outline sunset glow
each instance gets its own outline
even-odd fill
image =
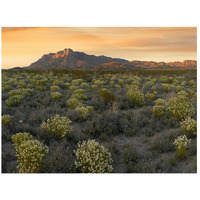
[[[107,27],[67,27],[69,28],[61,27],[46,27],[22,28],[7,27],[2,29],[2,68],[5,69],[7,68],[27,66],[39,59],[42,55],[56,52],[68,48],[78,51],[84,52],[88,54],[109,56],[115,58],[121,58],[129,60],[162,61],[167,62],[172,61],[195,60],[197,59],[197,29],[192,27],[155,27],[151,28],[133,27]]]

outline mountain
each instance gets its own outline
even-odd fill
[[[103,70],[110,69],[127,69],[131,70],[138,69],[196,69],[197,67],[197,62],[194,60],[186,60],[182,62],[169,62],[167,63],[163,62],[145,61],[141,61],[133,60],[135,61],[130,61],[123,59],[118,58],[114,58],[103,56],[88,55],[82,52],[78,52],[74,51],[71,49],[65,49],[62,51],[60,51],[56,53],[52,53],[43,55],[39,60],[31,64],[31,65],[25,68],[32,69],[81,69],[94,70],[105,69]]]
[[[126,63],[129,61],[124,59],[112,58],[104,56],[100,56],[88,55],[82,52],[75,52],[71,49],[65,49],[62,51],[60,51],[56,53],[51,53],[43,56],[37,61],[31,64],[28,68],[43,68],[50,69],[48,68],[62,69],[66,69],[64,68],[71,69],[91,69],[95,67],[100,66],[105,63],[114,62],[122,63]]]

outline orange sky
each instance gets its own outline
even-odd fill
[[[182,61],[188,59],[197,60],[197,29],[192,27],[155,27],[151,28],[133,27],[111,27],[107,28],[97,27],[58,27],[38,27],[30,28],[24,27],[4,27],[2,30],[2,69],[20,66],[27,66],[39,59],[43,54],[54,53],[69,47],[75,51],[81,51],[88,54],[99,55],[103,55],[118,58],[123,58],[129,60],[162,61],[168,62],[169,61]]]

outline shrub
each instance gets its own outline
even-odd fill
[[[160,117],[164,115],[164,113],[165,107],[161,105],[155,105],[153,108],[153,113],[156,117]]]
[[[74,93],[80,94],[84,94],[85,92],[85,90],[83,89],[78,89],[74,90]]]
[[[78,93],[74,93],[71,97],[73,99],[83,100],[87,100],[87,99],[86,95]]]
[[[181,91],[181,89],[182,91],[184,87],[179,85],[177,86],[176,87],[176,91],[177,93]]]
[[[127,93],[127,97],[135,104],[139,106],[142,106],[144,103],[144,94],[138,90],[135,90],[129,89]]]
[[[77,87],[73,85],[68,88],[72,91],[73,91],[77,89]]]
[[[149,93],[145,94],[145,96],[146,98],[151,100],[155,100],[157,96],[157,92],[155,90],[153,93]]]
[[[166,106],[166,110],[170,116],[176,117],[179,120],[184,119],[184,118],[193,116],[195,113],[195,109],[192,103],[188,102],[186,102],[185,98],[177,97],[179,98],[171,98],[167,104]]]
[[[82,103],[77,100],[79,99],[73,98],[69,98],[71,99],[67,100],[67,106],[72,109],[75,109],[76,107],[80,107],[84,105]]]
[[[99,93],[100,97],[101,97],[106,100],[109,100],[114,101],[115,100],[115,96],[112,94],[111,93],[108,89],[104,88],[103,88],[99,90]]]
[[[76,167],[80,169],[82,173],[108,173],[112,171],[113,169],[111,164],[112,164],[111,154],[110,154],[106,148],[94,140],[89,140],[86,142],[87,141],[79,142],[78,145],[78,150],[75,152],[77,160],[75,163]]]
[[[192,87],[196,85],[195,81],[194,80],[190,80],[189,83],[191,87],[192,85]]]
[[[165,104],[165,100],[160,98],[155,101],[156,105],[159,105],[164,106]]]
[[[156,87],[154,86],[151,87],[152,92],[156,91]]]
[[[57,113],[56,115],[51,117],[46,121],[48,122],[44,122],[41,124],[41,128],[44,129],[45,129],[49,132],[56,135],[56,136],[60,138],[65,136],[67,134],[71,132],[72,130],[72,126],[70,124],[72,123],[71,120],[66,117],[58,115]]]
[[[70,87],[70,83],[66,82],[65,84],[66,88],[69,88]]]
[[[182,90],[183,91],[178,92],[177,94],[179,98],[182,98],[187,99],[188,93],[187,92]]]
[[[90,112],[92,112],[94,108],[92,107],[94,106],[79,106],[81,107],[76,107],[75,111],[79,114],[81,115],[81,117],[85,119],[89,116]]]
[[[76,86],[81,84],[83,81],[83,79],[76,79],[72,81],[72,85],[76,85]]]
[[[93,86],[92,84],[92,89],[97,89],[98,87],[98,86],[94,84]]]
[[[173,144],[175,145],[175,146],[178,158],[184,158],[186,155],[186,151],[190,143],[191,143],[191,139],[189,139],[185,136],[187,135],[181,135],[183,136],[178,136],[177,139],[176,138]]]
[[[183,131],[192,135],[196,135],[197,133],[197,124],[196,120],[192,119],[190,117],[186,118],[182,123],[181,121],[181,127],[183,130]]]
[[[15,96],[11,96],[5,101],[8,106],[15,106],[19,104],[24,98],[22,95],[13,95]]]
[[[14,135],[13,134],[12,139],[13,143],[16,150],[16,155],[18,159],[19,164],[17,167],[17,168],[19,171],[19,173],[37,173],[39,170],[43,159],[46,155],[48,152],[49,148],[45,145],[45,146],[40,142],[37,140],[33,140],[32,136],[28,133],[18,133]]]
[[[6,114],[2,116],[2,123],[5,127],[6,126],[10,125],[11,120],[11,116],[7,114]]]
[[[60,99],[62,96],[63,95],[59,92],[52,92],[51,94],[51,98],[54,100]]]
[[[165,92],[169,92],[171,88],[170,84],[161,84],[161,86],[164,90]]]
[[[84,82],[83,83],[82,82],[80,86],[84,88],[88,88],[89,86],[89,84],[88,84]]]
[[[51,86],[50,90],[53,91],[58,91],[60,89],[59,86]]]
[[[119,85],[115,85],[115,89],[120,89],[122,87]]]

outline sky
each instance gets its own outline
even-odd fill
[[[92,55],[103,55],[115,58],[122,58],[130,61],[134,60],[164,62],[191,60],[197,60],[197,31],[196,27],[2,27],[2,69],[27,66],[41,58],[43,54],[55,53],[69,47],[75,51],[80,51]]]

